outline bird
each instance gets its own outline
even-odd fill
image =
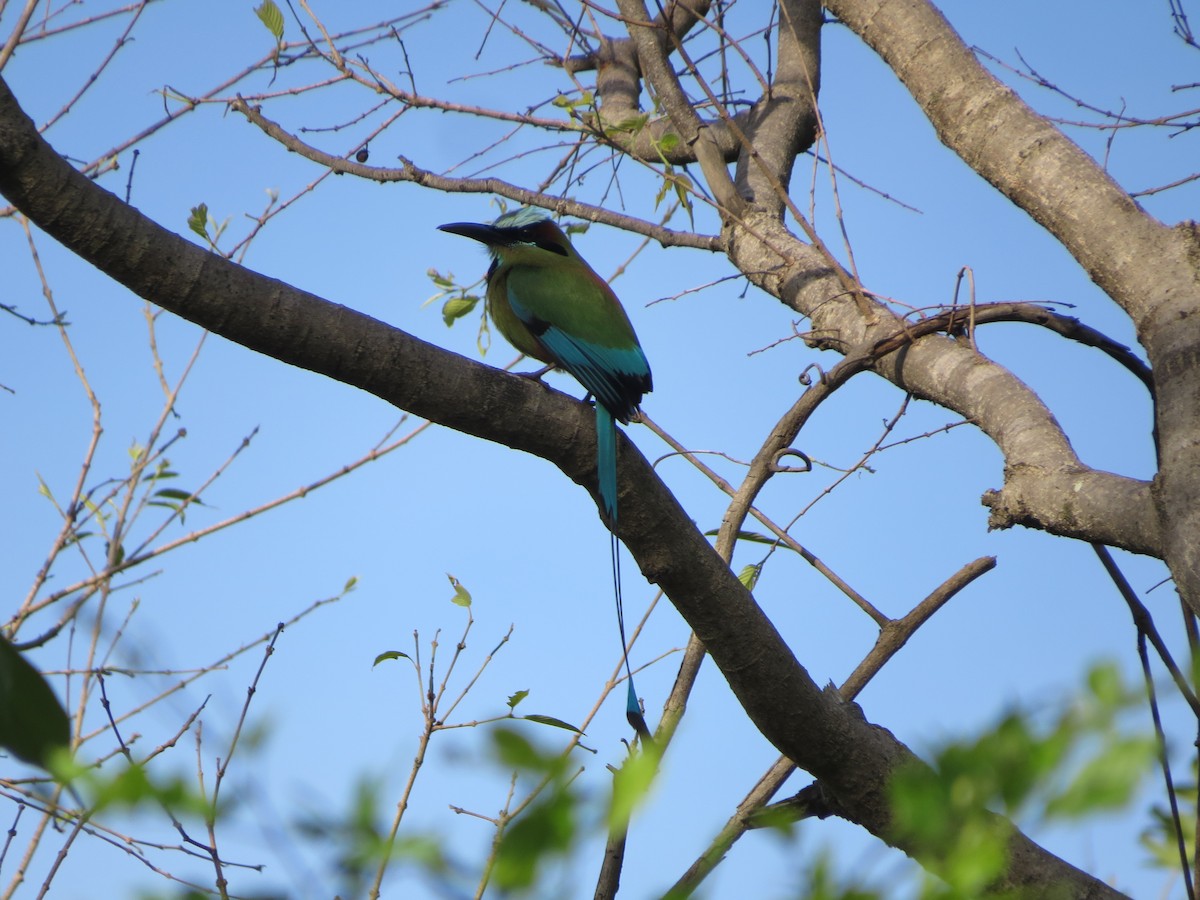
[[[628,688],[626,717],[645,745],[653,745],[633,684],[625,635],[621,589],[617,492],[617,421],[626,424],[637,414],[643,395],[652,390],[652,371],[629,318],[609,284],[580,256],[563,230],[542,211],[528,206],[504,213],[490,224],[461,222],[439,225],[441,231],[474,239],[487,247],[491,260],[486,277],[486,311],[507,341],[523,354],[570,373],[595,401],[598,489],[610,533],[614,594]]]

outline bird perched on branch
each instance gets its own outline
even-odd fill
[[[440,230],[474,239],[486,245],[492,260],[487,274],[486,309],[502,335],[520,352],[571,374],[595,400],[597,439],[597,472],[599,492],[610,529],[615,599],[625,667],[628,678],[627,718],[645,742],[650,738],[636,695],[628,660],[623,618],[617,532],[617,441],[615,421],[627,424],[636,413],[643,394],[652,390],[652,374],[631,322],[611,288],[576,251],[563,230],[538,209],[522,208],[498,217],[492,224],[454,223],[439,226]]]

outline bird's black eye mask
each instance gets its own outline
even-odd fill
[[[540,248],[554,252],[565,257],[568,256],[566,248],[556,243],[544,243],[538,242],[537,244]]]
[[[515,242],[530,244],[544,250],[556,253],[565,257],[569,255],[567,249],[555,240],[545,237],[543,226],[548,223],[539,222],[514,231]]]

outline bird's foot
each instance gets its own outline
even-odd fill
[[[519,377],[537,381],[541,381],[544,375],[545,375],[555,368],[555,365],[549,364],[533,372],[525,373],[514,373]]]

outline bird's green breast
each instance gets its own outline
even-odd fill
[[[507,341],[521,353],[549,364],[556,362],[521,320],[517,317],[508,300],[508,279],[510,271],[507,267],[499,266],[489,279],[486,297],[488,313],[496,327]]]

